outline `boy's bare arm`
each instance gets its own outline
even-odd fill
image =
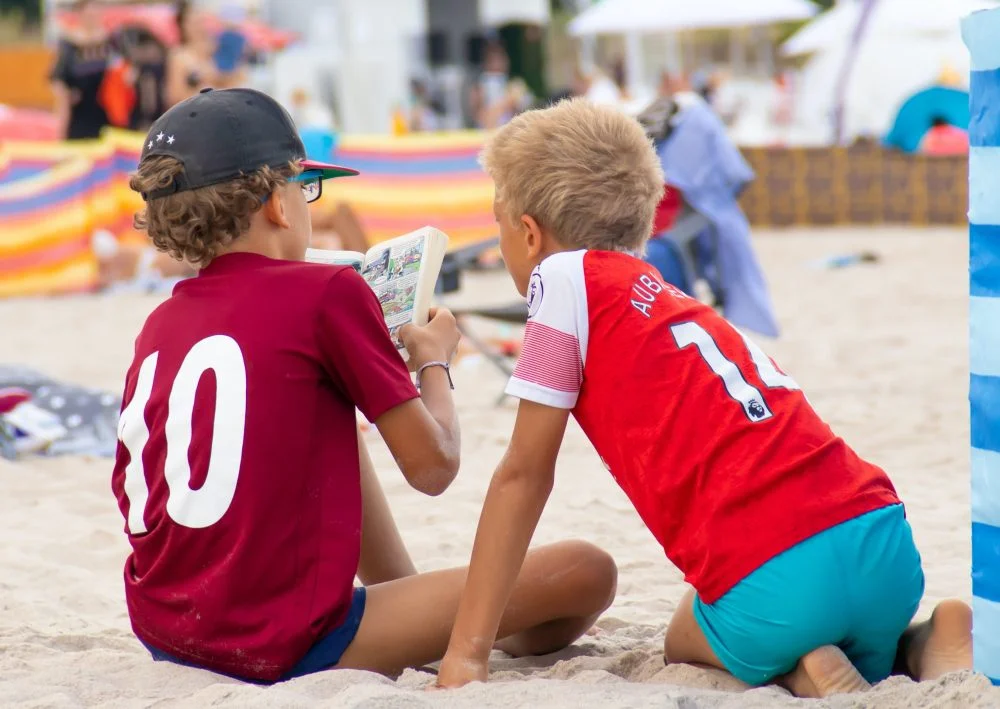
[[[387,500],[376,473],[365,442],[359,431],[358,435],[361,478],[361,490],[363,507],[361,549],[358,570],[358,576],[364,585],[369,586],[410,576],[416,574],[416,569],[407,550],[391,513]]]
[[[485,501],[475,540],[468,577],[459,607],[448,650],[438,676],[438,686],[457,687],[471,681],[486,680],[488,656],[496,640],[499,624],[527,551],[532,536],[553,485],[555,463],[565,430],[569,412],[522,400],[519,408],[514,430],[508,450],[494,474]]]
[[[447,375],[442,368],[431,368],[424,371],[422,378],[421,398],[409,401],[390,410],[377,419],[375,423],[404,476],[412,487],[428,495],[437,496],[444,492],[457,475],[460,457],[460,433]]]
[[[441,366],[430,366],[421,373],[421,397],[407,402],[390,410],[378,418],[375,423],[410,486],[433,497],[444,492],[457,475],[460,458],[460,431],[451,390],[449,374]],[[460,335],[453,315],[445,309],[432,309],[429,323],[423,327],[407,326],[400,330],[400,336],[410,355],[409,366],[417,371],[425,364],[450,362],[456,349]]]

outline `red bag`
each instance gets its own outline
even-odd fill
[[[132,113],[137,101],[136,92],[131,78],[132,70],[130,65],[121,58],[110,61],[99,90],[98,100],[104,109],[112,126],[123,128],[129,127]]]

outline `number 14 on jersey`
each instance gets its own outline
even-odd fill
[[[765,421],[773,417],[773,413],[761,391],[749,383],[737,365],[724,356],[715,340],[702,326],[694,322],[686,322],[671,326],[670,330],[679,349],[695,346],[701,357],[714,374],[720,378],[729,396],[741,406],[748,419],[753,423]],[[741,337],[754,364],[761,382],[770,389],[800,390],[798,384],[789,376],[780,371],[759,346],[740,332]]]

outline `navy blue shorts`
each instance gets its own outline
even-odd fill
[[[284,681],[335,667],[356,635],[364,613],[366,602],[366,590],[362,587],[354,589],[351,605],[347,615],[341,625],[317,642],[297,664],[277,681]],[[175,657],[144,644],[155,661],[166,661],[197,668],[198,665]],[[270,683],[239,677],[233,678],[263,684]]]

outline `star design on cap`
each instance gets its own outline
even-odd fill
[[[156,142],[161,142],[165,136],[165,134],[161,131],[156,137]]]
[[[175,137],[172,135],[167,137],[167,141],[168,145],[172,145],[175,141]]]
[[[148,150],[149,149],[152,149],[154,145],[153,141],[151,139],[147,145]]]

